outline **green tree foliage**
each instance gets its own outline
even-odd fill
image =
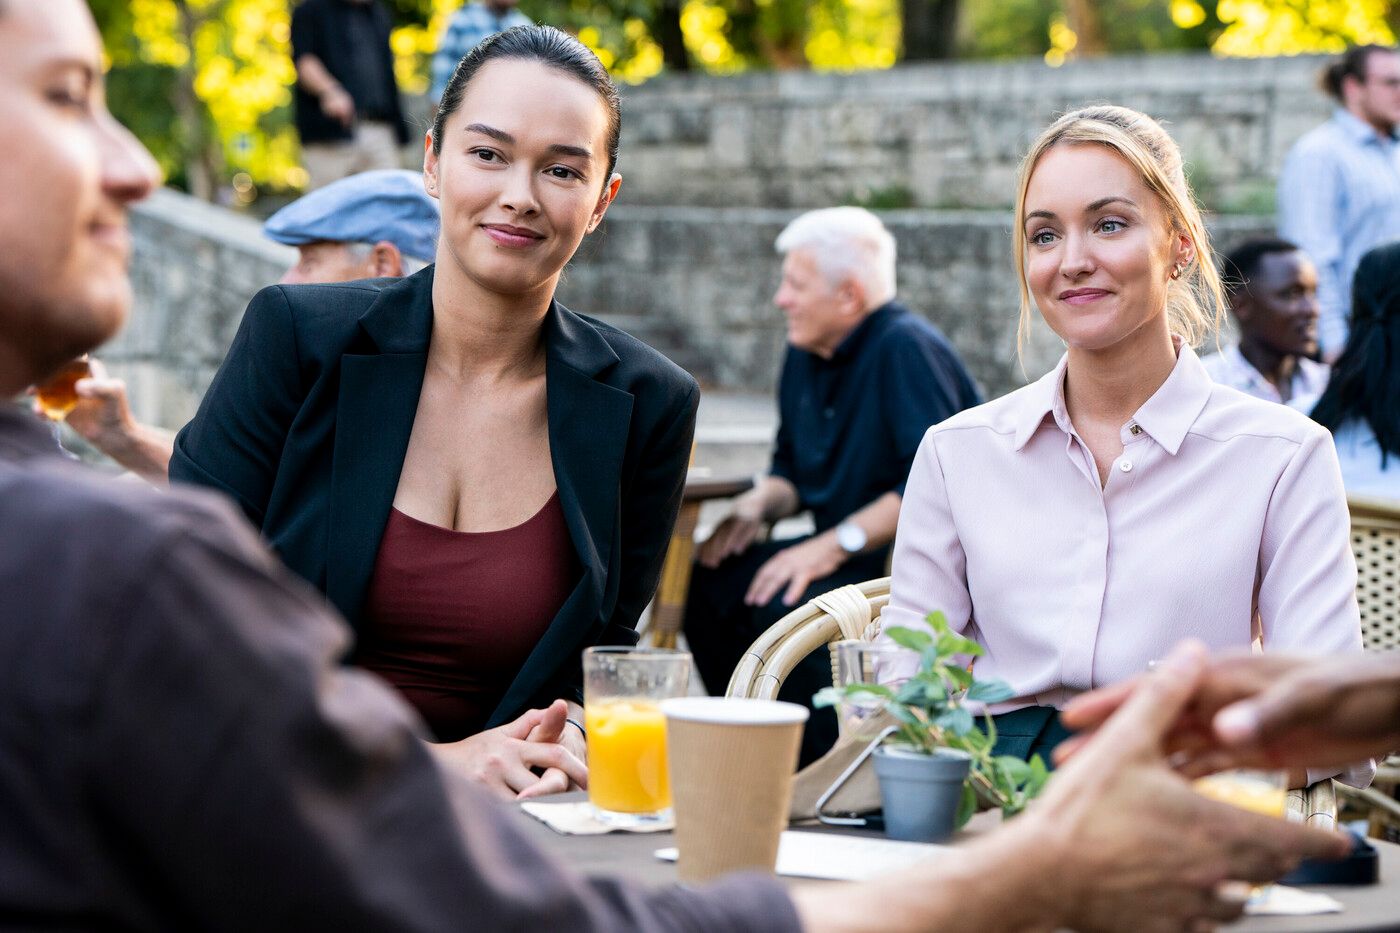
[[[937,16],[959,24],[952,39],[926,27],[909,32],[913,57],[940,57],[950,49],[969,58],[1042,56],[1053,66],[1100,49],[1111,52],[1205,49],[1228,55],[1267,55],[1338,50],[1353,42],[1393,43],[1400,24],[1399,0],[888,0],[524,0],[520,8],[531,18],[570,30],[592,47],[620,80],[633,83],[686,67],[718,75],[763,68],[861,69],[891,67],[901,56],[905,39],[902,15]],[[113,110],[153,150],[171,182],[207,197],[225,194],[245,202],[268,190],[293,192],[305,185],[292,123],[291,90],[295,77],[289,50],[290,0],[90,0],[110,55],[109,94]],[[461,0],[381,0],[395,15],[393,46],[400,85],[409,95],[425,93],[437,38]]]

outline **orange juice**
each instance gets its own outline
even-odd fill
[[[75,387],[76,382],[91,375],[90,363],[85,359],[79,359],[66,364],[47,381],[35,387],[35,395],[39,409],[45,416],[54,421],[62,421],[77,406],[79,399]]]
[[[1201,778],[1193,782],[1193,788],[1199,793],[1211,799],[1238,807],[1245,810],[1267,816],[1283,817],[1286,813],[1287,789],[1271,785],[1261,780],[1222,773]]]
[[[653,813],[671,807],[671,795],[666,756],[666,722],[656,700],[622,697],[596,701],[585,706],[585,725],[588,737],[589,799],[598,809],[621,813]]]

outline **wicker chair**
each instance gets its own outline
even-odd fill
[[[1357,596],[1360,612],[1364,647],[1367,652],[1400,651],[1400,500],[1391,500],[1351,497],[1349,503],[1351,518],[1351,538],[1358,571]],[[1386,825],[1400,830],[1400,801],[1395,800],[1395,788],[1400,785],[1400,756],[1393,756],[1379,764],[1373,787],[1360,791],[1339,785],[1342,795],[1369,815],[1370,835],[1381,836]]]
[[[780,619],[753,643],[739,662],[726,690],[726,697],[775,698],[782,683],[801,660],[821,646],[844,639],[873,640],[879,633],[879,615],[889,600],[889,577],[884,577],[856,585],[844,586],[819,596]]]
[[[1357,598],[1360,607],[1364,646],[1367,651],[1378,652],[1400,650],[1400,500],[1387,500],[1353,497],[1348,500],[1351,516],[1351,538],[1358,571]]]

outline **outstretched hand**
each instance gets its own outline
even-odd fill
[[[1059,841],[1060,880],[1071,894],[1070,926],[1083,931],[1131,928],[1142,930],[1201,929],[1239,915],[1244,902],[1224,892],[1222,881],[1262,882],[1276,879],[1304,857],[1341,857],[1348,842],[1338,834],[1259,815],[1202,797],[1166,763],[1169,739],[1206,681],[1205,649],[1195,642],[1181,645],[1157,672],[1139,679],[1136,688],[1119,702],[1094,736],[1056,774],[1031,812],[1044,822],[1047,834]]]
[[[1400,661],[1384,658],[1343,657],[1318,660],[1283,655],[1234,653],[1221,656],[1208,664],[1196,692],[1167,733],[1167,749],[1188,776],[1233,767],[1337,769],[1400,748]],[[1091,740],[1089,733],[1098,728],[1140,688],[1145,678],[1138,678],[1078,696],[1061,714],[1066,727],[1086,731],[1057,748],[1056,760],[1068,761]]]

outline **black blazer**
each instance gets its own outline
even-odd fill
[[[358,624],[418,405],[431,331],[433,267],[405,279],[264,288],[250,303],[229,352],[193,420],[176,437],[170,480],[213,487],[233,497],[289,567],[323,591],[354,627]],[[591,644],[635,644],[637,618],[655,592],[670,532],[677,514],[691,449],[699,391],[694,379],[656,351],[613,327],[575,314],[555,301],[545,322],[547,417],[554,473],[569,532],[583,570],[581,578],[490,717],[491,727],[560,696],[578,698],[581,650]]]

